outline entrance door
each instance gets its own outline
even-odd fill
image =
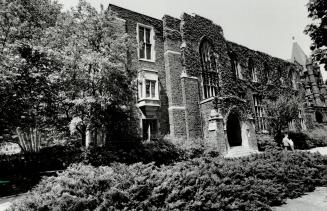
[[[237,114],[231,113],[228,118],[227,121],[227,136],[230,147],[237,146],[241,146],[242,144],[241,131],[240,122]]]
[[[157,130],[158,132],[157,124],[157,120],[155,119],[144,119],[142,120],[143,134],[143,138],[144,140],[148,140],[149,139],[149,135],[150,135],[150,139],[158,138],[157,137]]]

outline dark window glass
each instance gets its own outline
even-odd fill
[[[144,28],[143,27],[139,27],[139,40],[140,42],[144,42]]]
[[[156,97],[155,89],[156,81],[151,81],[151,97],[154,98]]]
[[[140,58],[145,58],[145,48],[143,43],[142,47],[141,45],[139,49],[140,53]]]
[[[146,56],[149,61],[151,58],[151,44],[146,44]]]
[[[149,98],[150,96],[150,85],[151,87],[150,82],[148,79],[146,82],[146,97]]]
[[[146,28],[145,30],[146,34],[146,41],[144,42],[149,43],[150,43],[150,29]]]

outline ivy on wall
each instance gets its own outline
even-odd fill
[[[299,72],[301,67],[294,64],[261,52],[255,51],[241,45],[225,40],[221,27],[216,25],[212,21],[196,15],[192,16],[184,13],[181,20],[181,32],[184,45],[184,55],[185,68],[188,75],[201,78],[201,64],[199,52],[199,48],[201,41],[204,37],[212,42],[214,52],[218,56],[219,88],[219,92],[218,97],[222,98],[221,107],[225,115],[231,107],[236,106],[242,111],[244,117],[254,116],[253,111],[253,94],[262,96],[265,98],[273,99],[284,93],[290,93],[295,95],[304,94],[304,89],[300,86],[298,90],[293,90],[291,76],[292,71]],[[237,78],[235,72],[232,67],[232,59],[236,59],[241,68],[243,79]],[[252,66],[256,69],[258,81],[253,83],[251,69],[249,63],[252,59]],[[246,96],[243,100],[241,96]]]

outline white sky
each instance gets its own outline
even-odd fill
[[[102,3],[106,9],[109,3],[111,3],[128,9],[160,19],[166,14],[179,18],[183,12],[198,14],[212,20],[216,24],[222,26],[224,33],[226,39],[248,47],[252,49],[261,51],[286,60],[291,58],[292,40],[292,35],[307,55],[310,55],[310,48],[311,41],[309,37],[303,33],[305,26],[311,21],[307,17],[307,11],[306,4],[309,0],[159,0],[88,0],[95,7],[99,8]],[[57,0],[64,5],[64,9],[68,9],[73,6],[76,6],[79,0]],[[327,71],[322,71],[325,81],[327,78]]]

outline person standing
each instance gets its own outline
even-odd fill
[[[284,137],[282,140],[284,148],[287,152],[288,148],[290,148],[290,144],[288,136],[287,132],[286,134],[285,132]]]

